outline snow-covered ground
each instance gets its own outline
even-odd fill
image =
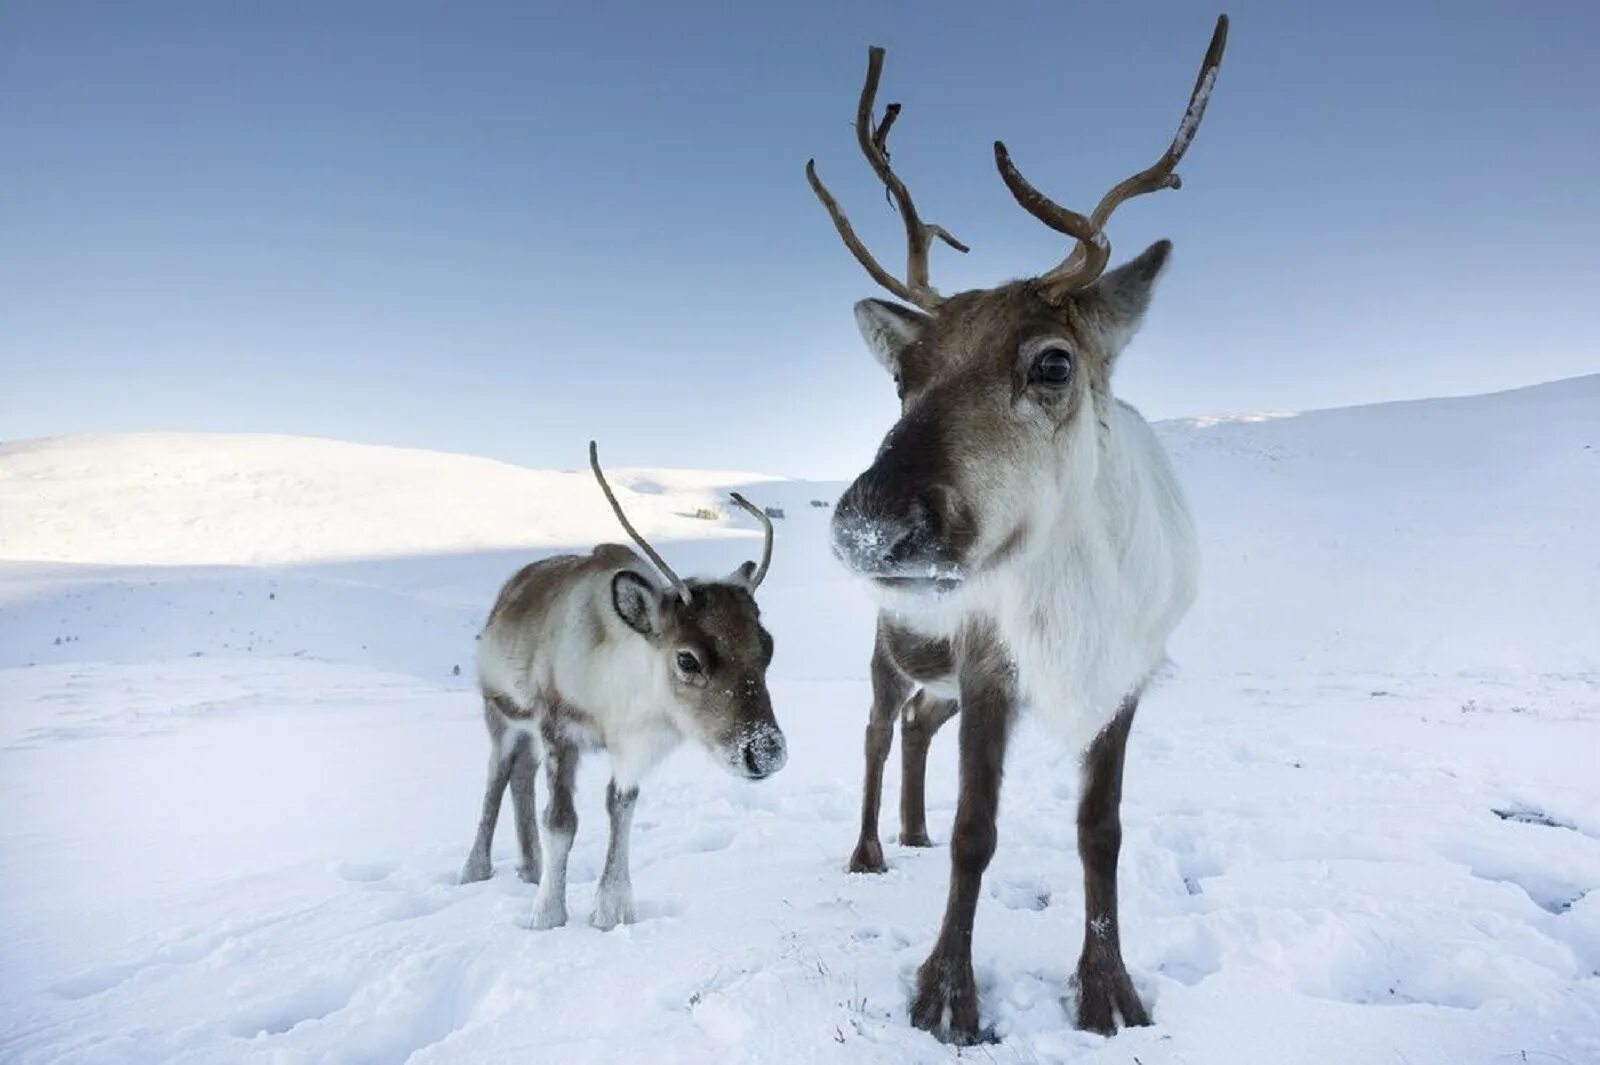
[[[604,854],[603,758],[584,765],[569,928],[529,931],[532,889],[512,873],[510,825],[502,826],[493,881],[455,883],[477,816],[485,742],[471,679],[474,633],[500,581],[528,558],[618,535],[587,472],[528,471],[479,459],[288,438],[143,435],[52,439],[0,447],[0,1062],[479,1062],[932,1061],[957,1055],[906,1023],[907,982],[934,936],[946,889],[946,854],[898,847],[885,817],[890,874],[867,878],[842,871],[855,835],[872,613],[827,554],[825,508],[840,485],[688,471],[617,471],[626,506],[683,570],[725,573],[759,545],[747,517],[693,518],[732,487],[786,511],[762,608],[778,643],[771,684],[792,757],[771,781],[737,782],[686,748],[644,785],[633,847],[640,922],[603,934],[583,923]],[[960,1056],[999,1062],[1273,1063],[1600,1062],[1600,472],[1600,376],[1497,395],[1161,427],[1190,489],[1206,549],[1204,597],[1173,647],[1173,675],[1145,700],[1129,754],[1122,884],[1125,954],[1157,1023],[1107,1039],[1075,1031],[1063,1003],[1081,929],[1074,758],[1031,725],[1014,747],[975,949],[985,1014],[1003,1040]],[[955,802],[954,729],[945,730],[929,767],[930,825],[944,839]]]

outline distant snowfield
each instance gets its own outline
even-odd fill
[[[93,563],[267,565],[580,543],[614,521],[586,466],[563,472],[526,469],[484,458],[296,437],[213,434],[111,434],[55,438],[0,446],[0,558]],[[714,500],[721,486],[773,480],[759,475],[697,471],[619,469],[609,474],[643,496],[631,502],[635,523],[647,536],[700,537],[707,533],[692,511]]]
[[[482,459],[291,438],[135,434],[0,444],[0,1062],[924,1062],[958,1056],[906,1023],[908,981],[935,936],[947,882],[946,852],[893,845],[898,758],[891,758],[883,835],[892,870],[879,878],[844,873],[857,819],[872,611],[827,555],[825,507],[842,486],[734,473],[616,470],[628,511],[684,571],[725,572],[760,548],[753,522],[723,505],[729,487],[786,510],[762,607],[778,643],[771,684],[792,757],[770,782],[737,782],[687,748],[644,784],[636,825],[633,869],[641,921],[606,934],[584,924],[604,853],[603,758],[585,764],[568,928],[528,930],[533,890],[513,875],[509,824],[497,841],[495,879],[463,888],[454,882],[475,826],[485,742],[471,678],[474,635],[500,581],[529,559],[619,536],[588,473],[525,470]],[[1074,756],[1027,723],[1009,762],[997,852],[980,906],[975,953],[985,1016],[1002,1040],[959,1057],[1004,1062],[1255,1063],[1600,1062],[1600,376],[1490,396],[1161,426],[1196,508],[1206,554],[1203,598],[1173,645],[1173,674],[1145,699],[1130,747],[1121,884],[1126,956],[1156,1024],[1105,1039],[1075,1031],[1065,999],[1082,929]],[[940,737],[929,770],[930,825],[946,840],[956,789],[953,727]]]

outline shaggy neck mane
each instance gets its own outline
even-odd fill
[[[1106,725],[1125,696],[1137,692],[1163,660],[1165,640],[1194,598],[1196,559],[1192,529],[1171,467],[1149,427],[1134,409],[1109,396],[1097,395],[1083,443],[1096,448],[1091,482],[1035,538],[1036,549],[995,575],[971,607],[994,618],[1017,667],[1019,683],[1027,699],[1076,744],[1085,744]]]

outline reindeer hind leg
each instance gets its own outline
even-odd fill
[[[493,696],[485,695],[485,714],[489,729],[490,745],[486,784],[475,839],[460,876],[461,883],[473,883],[490,879],[493,873],[491,850],[504,792],[512,776],[512,760],[503,743],[505,727],[497,715]]]
[[[901,716],[901,737],[902,771],[900,814],[901,818],[900,843],[905,846],[929,847],[933,845],[927,831],[925,803],[926,762],[929,749],[936,732],[959,711],[957,700],[933,698],[923,691],[914,696],[905,706]]]
[[[893,718],[910,693],[912,685],[895,667],[880,640],[875,649],[871,664],[873,700],[865,736],[865,766],[860,833],[848,867],[850,872],[882,873],[888,871],[878,833],[884,767],[893,738]]]
[[[519,876],[526,883],[539,883],[541,873],[540,841],[536,817],[535,780],[537,767],[537,756],[531,735],[523,733],[517,739],[509,757],[511,765],[509,777],[520,857]]]

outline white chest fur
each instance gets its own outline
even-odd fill
[[[1058,513],[1037,515],[1029,552],[1000,570],[971,579],[959,592],[932,603],[896,596],[883,602],[899,622],[928,635],[952,636],[974,616],[992,620],[1016,668],[1023,705],[1042,716],[1072,750],[1083,750],[1110,721],[1127,695],[1137,692],[1163,662],[1167,640],[1192,604],[1198,585],[1198,552],[1192,522],[1171,465],[1150,427],[1131,407],[1113,402],[1091,488]]]
[[[1113,402],[1093,490],[1080,498],[1075,513],[1059,515],[1043,549],[998,575],[986,592],[987,606],[1016,662],[1022,698],[1051,724],[1074,749],[1082,749],[1108,723],[1126,696],[1137,691],[1163,662],[1166,642],[1195,599],[1198,576],[1198,552],[1192,522],[1172,467],[1152,430],[1131,407]]]

